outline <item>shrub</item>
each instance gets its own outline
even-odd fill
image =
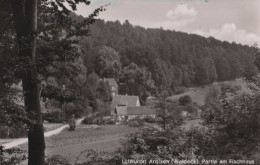
[[[86,117],[85,117],[83,121],[81,122],[84,124],[89,124],[87,125],[94,124],[100,125],[105,123],[106,122],[102,119],[103,118],[99,116],[95,116],[95,117],[91,115]]]
[[[27,137],[27,132],[25,130],[21,129],[10,128],[9,131],[9,138],[16,138]]]
[[[103,117],[104,124],[116,124],[115,120],[113,118],[109,117],[110,118],[105,117],[104,119]]]
[[[44,113],[42,116],[43,120],[45,120],[51,123],[62,123],[64,121],[61,116],[61,113],[58,111],[53,111],[55,112]]]
[[[136,118],[134,119],[128,120],[128,122],[127,122],[129,126],[134,127],[139,127],[143,126],[143,122],[144,124],[143,120],[139,119],[141,118]]]
[[[12,128],[9,127],[8,129],[8,127],[0,126],[0,138],[18,138],[25,137],[27,136],[27,132],[26,131],[22,129]]]
[[[71,103],[67,104],[65,114],[66,112],[66,118],[67,120],[71,118],[70,117],[74,114],[76,118],[78,118],[82,116],[86,111],[87,110],[78,103],[76,101],[75,103]]]
[[[87,118],[86,116],[82,122],[82,124],[93,124],[93,117],[91,116],[87,116]]]
[[[45,165],[71,165],[68,160],[63,157],[60,155],[55,155],[53,156],[49,158],[47,158],[46,162],[45,160]]]
[[[9,128],[2,126],[0,126],[0,138],[8,138],[8,132],[7,129]]]
[[[148,123],[155,123],[155,119],[150,117],[146,117],[142,120]]]
[[[109,117],[103,117],[99,115],[101,114],[97,113],[92,113],[94,114],[91,114],[84,118],[84,121],[83,119],[82,124],[95,124],[99,125],[106,124],[115,124],[115,122],[113,118]]]
[[[0,145],[0,165],[14,165],[19,164],[23,161],[27,159],[26,154],[25,156],[26,152],[20,149],[16,148],[9,149],[5,149],[4,147]]]
[[[115,165],[122,164],[122,156],[120,154],[115,152],[111,153],[103,152],[99,152],[92,150],[84,150],[86,151],[82,151],[78,157],[76,158],[75,165]],[[84,161],[81,163],[76,162],[78,161],[80,157],[84,157]]]
[[[192,101],[191,97],[189,95],[185,95],[179,98],[179,104],[183,106],[187,106],[186,105],[191,103]]]

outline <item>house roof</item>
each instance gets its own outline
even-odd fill
[[[127,115],[151,115],[156,114],[156,109],[154,107],[150,106],[141,106],[137,107],[127,107]]]
[[[118,87],[118,85],[114,78],[104,78],[104,81],[109,83],[109,87],[110,86]]]
[[[154,107],[150,106],[146,106],[132,107],[121,106],[117,106],[116,109],[116,114],[119,115],[152,115],[156,114],[156,109]]]
[[[111,106],[112,112],[116,107],[116,106],[120,105],[124,105],[128,107],[136,107],[137,104],[139,100],[139,97],[137,96],[131,96],[119,95],[115,95],[113,98]]]

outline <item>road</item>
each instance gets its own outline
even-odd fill
[[[8,143],[3,144],[4,148],[7,149],[8,149],[19,146],[20,145],[28,142],[28,138],[17,138],[19,139],[14,139],[14,140]],[[59,133],[70,125],[67,124],[51,131],[45,132],[44,135],[45,138],[48,137],[52,136]],[[84,118],[81,118],[76,121],[76,125],[79,125],[81,123]]]

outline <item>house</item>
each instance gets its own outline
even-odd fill
[[[103,80],[104,82],[108,82],[110,89],[112,97],[113,97],[118,94],[118,85],[114,78],[104,78]]]
[[[113,98],[111,106],[111,115],[118,121],[127,121],[138,117],[142,119],[143,118],[147,117],[151,118],[155,118],[156,116],[156,109],[152,106],[140,106],[140,104],[139,97],[137,96],[118,95],[117,95],[113,97]]]
[[[149,118],[155,118],[156,116],[156,109],[152,106],[146,106],[132,107],[128,107],[124,106],[126,107],[116,107],[116,117],[117,121],[126,121],[137,118],[137,117],[141,119],[148,117]]]
[[[117,109],[119,108],[123,109],[123,107],[139,107],[140,105],[139,97],[137,96],[120,95],[115,95],[113,98],[111,105],[111,116],[116,115],[116,107]]]

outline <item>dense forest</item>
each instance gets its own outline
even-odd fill
[[[80,43],[81,56],[87,69],[88,74],[95,73],[101,77],[113,77],[119,82],[123,84],[129,83],[125,88],[121,89],[121,93],[125,93],[131,91],[130,87],[131,79],[136,82],[145,81],[145,83],[140,82],[144,88],[149,85],[154,84],[160,91],[165,90],[172,92],[176,91],[181,86],[196,86],[209,84],[215,81],[224,81],[234,79],[241,76],[242,71],[248,71],[256,73],[256,69],[252,64],[255,59],[254,51],[252,47],[239,44],[219,41],[212,37],[206,38],[198,35],[161,29],[148,29],[138,26],[134,26],[126,20],[124,23],[99,20],[91,27],[91,36],[87,37],[82,37]],[[138,94],[136,93],[128,93],[131,94]],[[135,80],[137,78],[142,80]]]

